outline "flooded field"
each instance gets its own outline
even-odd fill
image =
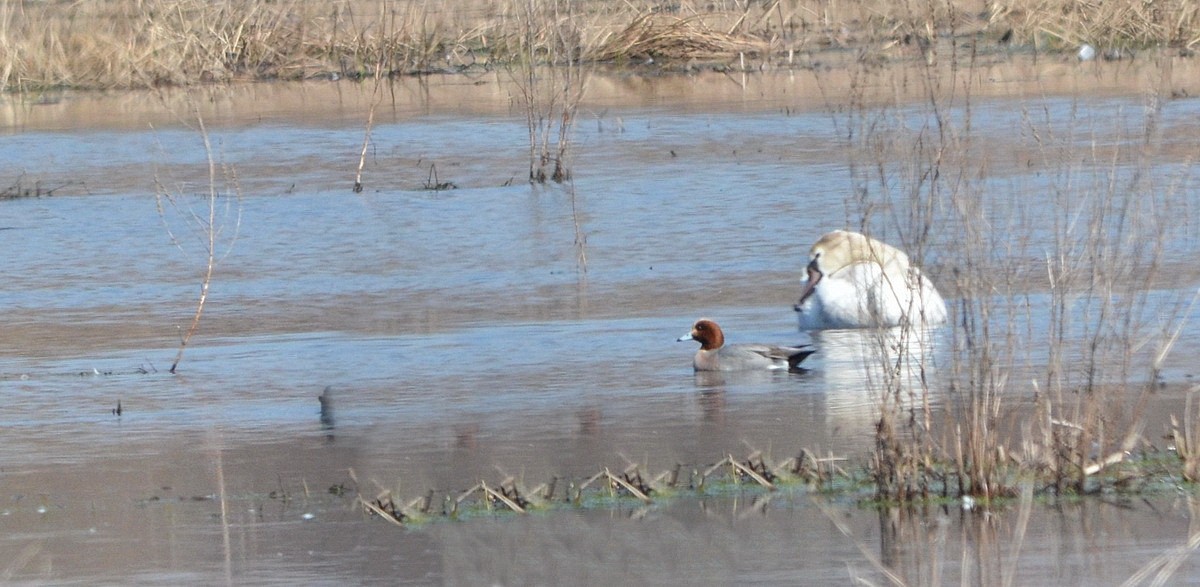
[[[806,450],[865,464],[878,417],[858,333],[802,334],[793,311],[811,243],[828,229],[861,227],[859,153],[846,138],[847,124],[871,118],[874,101],[899,104],[889,115],[922,120],[929,105],[914,74],[900,69],[861,91],[862,114],[846,114],[839,98],[855,82],[837,71],[635,78],[595,74],[576,122],[570,186],[528,184],[528,129],[508,74],[400,80],[377,108],[360,195],[352,191],[372,88],[342,82],[198,89],[189,94],[59,95],[1,102],[0,187],[34,194],[0,201],[0,529],[0,578],[15,583],[542,584],[834,584],[838,583],[1103,584],[1148,580],[1175,563],[1172,585],[1194,580],[1200,567],[1187,553],[1200,520],[1190,492],[1163,490],[1141,499],[1114,496],[981,510],[947,506],[880,512],[841,498],[735,489],[659,502],[476,517],[403,529],[363,513],[352,497],[388,489],[404,499],[447,494],[514,476],[527,486],[640,464],[649,472],[698,467],[758,450],[779,461]],[[1146,314],[1166,316],[1197,287],[1198,188],[1189,171],[1199,147],[1200,79],[1189,60],[1164,69],[1144,64],[1013,61],[973,70],[969,119],[987,161],[986,200],[1023,202],[1018,218],[990,216],[1023,232],[1012,256],[1036,268],[1057,234],[1039,221],[1043,192],[1057,185],[1025,145],[1023,121],[1033,118],[1086,153],[1138,144],[1153,87],[1163,91],[1152,137],[1156,159],[1113,175],[1149,170],[1171,193],[1172,226]],[[731,342],[818,343],[809,373],[695,376],[690,365],[696,344],[675,342],[700,315],[719,320]],[[209,166],[190,103],[198,106],[210,135],[220,191],[215,218],[219,256],[204,317],[175,374],[166,373],[195,308],[204,266]],[[1200,339],[1184,333],[1162,367],[1162,387],[1147,409],[1146,437],[1157,442],[1191,386]],[[958,245],[935,231],[923,264],[953,304]],[[1025,313],[1043,316],[1053,292],[1031,270]],[[1030,338],[1026,355],[1044,363],[1043,339]],[[426,190],[434,175],[456,189]],[[882,221],[875,230],[894,238],[897,226]]]

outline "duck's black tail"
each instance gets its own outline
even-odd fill
[[[816,350],[806,346],[801,347],[797,347],[797,350],[787,356],[789,371],[794,372],[805,372],[808,370],[800,366],[803,361],[816,352]]]

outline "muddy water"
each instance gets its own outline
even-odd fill
[[[0,390],[0,512],[2,577],[17,581],[532,584],[583,583],[834,583],[857,577],[884,583],[888,571],[913,582],[1097,584],[1123,579],[1186,542],[1194,516],[1186,498],[1167,495],[1129,504],[1116,498],[1036,509],[1026,524],[1017,505],[987,513],[949,508],[883,513],[788,492],[768,498],[754,492],[521,517],[487,517],[404,530],[362,515],[349,499],[328,492],[338,485],[413,497],[516,476],[528,486],[636,462],[655,472],[761,450],[779,461],[802,450],[861,460],[869,447],[874,415],[863,342],[850,335],[826,335],[809,373],[695,377],[689,365],[694,344],[673,342],[701,314],[721,321],[731,340],[806,343],[792,312],[808,244],[824,230],[860,224],[837,108],[854,79],[834,71],[659,78],[595,76],[574,137],[574,190],[527,185],[527,129],[507,76],[435,78],[400,82],[378,107],[360,195],[351,192],[371,90],[348,84],[265,85],[156,96],[48,96],[37,102],[6,101],[0,184],[54,190],[52,196],[0,200]],[[1047,183],[1011,137],[1020,120],[1039,111],[1059,133],[1078,132],[1081,146],[1119,144],[1140,124],[1148,87],[1200,96],[1187,60],[1163,73],[1147,65],[1011,61],[979,67],[971,123],[996,140],[988,145],[992,189],[1030,199]],[[221,198],[214,213],[219,258],[205,314],[176,376],[165,373],[194,309],[204,265],[209,166],[190,105],[197,105],[209,130]],[[1178,98],[1163,106],[1156,173],[1177,178],[1193,157],[1200,102]],[[1180,406],[1198,341],[1184,336],[1164,374],[1167,386],[1149,412],[1155,434]],[[863,102],[900,100],[902,116],[923,119],[922,78],[903,69],[863,91]],[[1184,223],[1168,242],[1173,288],[1195,288],[1196,227]],[[948,280],[956,243],[934,240],[927,261],[934,280]],[[1181,183],[1180,216],[1197,206],[1194,184]],[[1046,286],[1030,280],[1031,307],[1046,301]],[[1054,236],[1031,223],[1030,250]],[[453,190],[424,190],[434,173]],[[1197,570],[1188,560],[1176,578]]]

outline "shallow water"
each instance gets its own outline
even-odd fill
[[[3,578],[34,582],[375,582],[479,584],[735,582],[828,584],[857,576],[884,583],[884,567],[912,582],[996,583],[1013,572],[1017,583],[1097,584],[1125,578],[1166,550],[1183,545],[1194,522],[1185,497],[1159,496],[1145,502],[1038,506],[1019,547],[1019,507],[962,513],[957,507],[884,516],[840,502],[827,512],[802,493],[765,498],[754,492],[521,517],[501,515],[403,530],[367,516],[328,488],[357,480],[365,496],[389,488],[405,499],[515,476],[529,485],[639,463],[649,472],[702,465],[758,449],[779,461],[805,450],[860,460],[867,454],[876,414],[860,336],[827,334],[807,374],[692,375],[693,343],[673,343],[701,314],[721,321],[732,341],[803,343],[792,311],[809,245],[825,229],[859,225],[846,147],[810,73],[647,79],[599,78],[576,131],[573,189],[527,185],[527,129],[504,78],[405,80],[377,117],[361,195],[351,192],[370,89],[338,84],[199,90],[218,166],[219,260],[201,326],[175,376],[166,373],[193,312],[204,263],[204,242],[191,214],[206,215],[208,166],[199,134],[178,124],[181,99],[69,96],[48,105],[5,104],[11,123],[0,146],[0,171],[13,183],[57,188],[52,197],[0,200],[0,381],[1,553]],[[1078,133],[1083,145],[1126,141],[1143,118],[1145,75],[1114,63],[1109,71],[1052,63],[1037,71],[1016,63],[988,68],[970,119],[981,135],[1003,137],[1029,112],[1044,112],[1057,134]],[[1056,183],[1016,142],[989,143],[993,163],[983,187],[1018,200]],[[1200,100],[1165,103],[1155,175],[1174,179],[1190,164]],[[1174,280],[1149,295],[1148,312],[1177,317],[1178,291],[1195,290],[1196,226],[1175,225],[1164,260]],[[1162,375],[1167,385],[1148,411],[1155,436],[1182,403],[1198,341],[1183,336]],[[935,282],[949,282],[957,243],[933,240],[925,262]],[[1017,261],[1037,264],[1054,227],[1028,221]],[[888,113],[887,123],[918,128],[928,115],[917,102]],[[1177,216],[1196,209],[1197,186],[1185,177],[1176,184]],[[1032,278],[1026,286],[1034,313],[1048,302],[1048,288]],[[432,167],[457,190],[425,191]],[[223,526],[218,495],[223,484],[231,505]],[[1045,214],[1033,198],[1020,214]],[[944,332],[934,362],[946,362]],[[1175,579],[1196,574],[1190,559]]]

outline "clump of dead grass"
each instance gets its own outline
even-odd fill
[[[608,62],[636,62],[648,63],[657,60],[708,60],[723,59],[732,54],[749,53],[760,55],[770,52],[770,43],[753,35],[733,33],[715,29],[703,16],[682,17],[655,13],[647,13],[637,17],[622,30],[606,38],[588,56],[595,61]]]

